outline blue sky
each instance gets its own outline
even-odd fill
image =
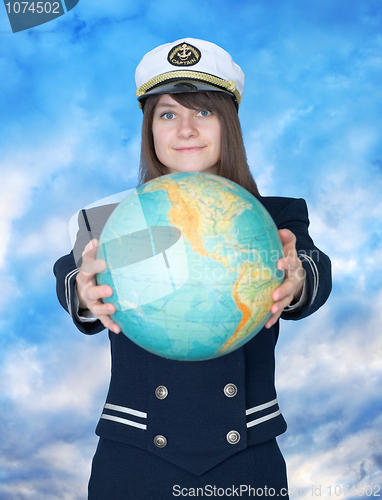
[[[13,34],[5,10],[0,7],[0,280],[3,292],[0,308],[0,497],[5,500],[79,500],[85,498],[91,458],[97,442],[94,431],[107,391],[110,364],[107,334],[87,337],[78,332],[56,300],[52,266],[56,259],[70,250],[68,220],[79,208],[137,184],[141,114],[135,99],[134,69],[143,55],[158,45],[186,37],[207,39],[228,50],[247,75],[240,115],[249,162],[262,194],[306,198],[309,207],[312,235],[317,245],[332,257],[334,286],[330,301],[313,316],[297,323],[283,322],[277,353],[277,381],[279,401],[290,428],[279,440],[287,461],[291,488],[322,486],[315,498],[329,498],[329,485],[382,486],[382,134],[382,2],[378,0],[277,0],[227,1],[121,1],[83,0],[64,16],[33,29]]]

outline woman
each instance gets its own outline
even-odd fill
[[[116,311],[112,304],[102,303],[102,299],[111,295],[111,287],[96,285],[95,274],[105,269],[105,261],[96,259],[96,240],[86,243],[92,237],[98,238],[103,226],[115,205],[82,212],[82,224],[74,251],[55,263],[59,301],[71,314],[76,325],[82,332],[94,334],[108,327],[112,353],[112,376],[107,400],[96,431],[101,438],[94,458],[89,488],[89,500],[148,499],[166,499],[175,496],[218,496],[222,497],[263,495],[287,497],[286,467],[275,438],[287,428],[278,406],[274,382],[274,349],[278,338],[279,318],[300,319],[314,312],[326,301],[331,289],[330,260],[314,246],[308,232],[308,217],[305,201],[296,199],[261,197],[248,167],[237,112],[243,91],[244,74],[225,51],[216,45],[200,40],[184,39],[157,48],[142,59],[136,73],[138,99],[143,112],[140,184],[159,176],[177,172],[205,172],[223,176],[239,184],[256,196],[270,213],[280,231],[285,257],[278,262],[278,268],[285,270],[286,280],[273,294],[272,315],[261,332],[244,346],[225,356],[207,361],[187,362],[168,360],[145,351],[123,336],[111,316]],[[85,247],[82,259],[77,258]]]

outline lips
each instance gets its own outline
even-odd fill
[[[189,154],[201,151],[203,148],[204,150],[204,146],[195,146],[193,147],[187,147],[175,148],[174,147],[175,151],[182,153]]]

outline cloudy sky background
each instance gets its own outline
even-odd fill
[[[141,114],[135,99],[134,69],[143,55],[157,45],[188,36],[213,41],[229,51],[246,74],[245,92],[240,113],[249,162],[262,194],[306,198],[309,207],[312,235],[317,245],[333,258],[334,288],[328,304],[313,316],[297,323],[283,322],[277,353],[277,379],[280,404],[290,429],[279,441],[288,463],[290,488],[307,487],[306,499],[314,485],[315,498],[329,498],[329,486],[347,485],[382,494],[382,421],[382,2],[378,0],[238,0],[182,1],[83,0],[67,14],[40,27],[13,34],[4,8],[0,7],[0,275],[1,293],[0,314],[0,498],[6,500],[84,500],[92,455],[97,441],[94,431],[106,395],[110,366],[107,333],[88,338],[77,331],[56,300],[52,267],[55,260],[70,250],[68,220],[78,209],[101,198],[137,185]],[[354,492],[345,498],[360,498]]]

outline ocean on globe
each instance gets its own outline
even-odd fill
[[[97,256],[106,260],[107,269],[97,275],[97,283],[111,285],[114,295],[103,301],[115,304],[116,312],[112,317],[127,337],[147,351],[170,359],[194,361],[210,359],[227,354],[245,344],[260,331],[271,314],[272,292],[283,282],[283,272],[277,269],[277,261],[283,256],[281,240],[272,218],[259,201],[244,188],[222,177],[203,173],[177,173],[159,177],[133,190],[113,211],[101,234]]]

